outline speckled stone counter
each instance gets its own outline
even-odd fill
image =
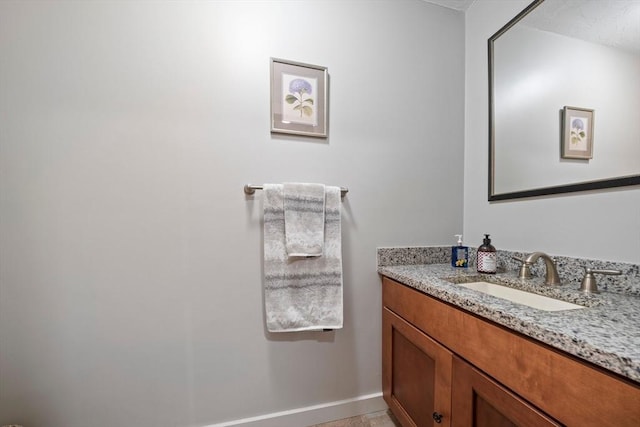
[[[605,263],[594,267],[601,268],[621,268],[629,276],[604,285],[611,290],[599,285],[603,276],[598,276],[599,287],[602,292],[596,295],[586,295],[578,290],[582,274],[562,266],[585,265],[585,260],[570,260],[562,263],[556,258],[563,285],[551,287],[544,285],[543,274],[528,280],[517,279],[517,261],[513,268],[507,268],[512,253],[499,253],[500,272],[494,275],[479,274],[472,268],[464,269],[454,268],[449,265],[450,247],[434,247],[430,248],[378,248],[378,273],[475,314],[640,383],[640,295],[636,292],[640,285],[638,281],[638,266],[633,264]],[[455,285],[478,279],[502,284],[586,306],[584,309],[550,312],[536,309]]]

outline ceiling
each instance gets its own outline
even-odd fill
[[[531,13],[521,22],[532,27],[592,42],[615,47],[640,55],[640,0],[626,0],[622,1],[608,0],[555,0],[545,2],[536,13]],[[476,0],[423,0],[423,1],[459,11],[465,12]]]
[[[522,20],[523,24],[534,28],[625,50],[640,55],[640,0],[611,1],[595,0],[582,0],[578,2],[571,0],[554,0],[545,2]]]
[[[445,7],[456,10],[466,11],[469,7],[475,0],[424,0],[424,1]]]

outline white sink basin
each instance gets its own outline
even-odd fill
[[[484,282],[472,282],[470,283],[461,283],[458,285],[471,289],[493,296],[546,311],[555,311],[581,309],[584,308],[583,306],[532,293],[500,285]]]

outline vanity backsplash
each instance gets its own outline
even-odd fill
[[[575,284],[577,290],[584,276],[584,268],[621,270],[622,274],[618,276],[597,275],[598,289],[602,292],[612,292],[640,296],[640,265],[635,264],[567,257],[550,255],[555,261],[563,285]],[[450,264],[451,246],[429,246],[431,247],[377,248],[377,267],[399,265],[434,264]],[[497,252],[498,273],[513,272],[517,274],[521,263],[512,257],[524,259],[530,253],[499,250]],[[544,277],[545,270],[543,261],[539,261],[531,267],[532,276],[537,277]],[[476,248],[469,248],[469,271],[475,271]]]

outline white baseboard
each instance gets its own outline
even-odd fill
[[[337,401],[291,410],[279,412],[217,424],[209,425],[204,427],[305,427],[317,424],[384,410],[388,408],[382,397],[382,393],[376,393],[349,399]]]

